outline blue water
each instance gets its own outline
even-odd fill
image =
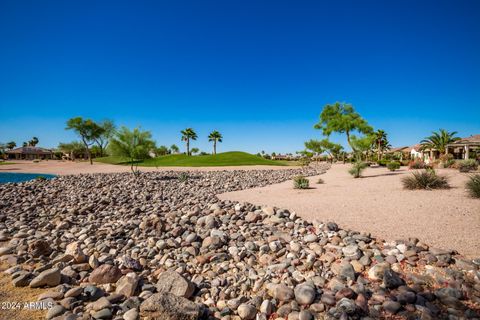
[[[18,173],[4,172],[0,172],[0,183],[4,183],[15,182],[15,183],[28,181],[36,178],[40,176],[49,179],[51,179],[57,176],[49,174],[33,173]]]

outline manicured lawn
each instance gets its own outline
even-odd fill
[[[6,165],[15,164],[13,162],[0,162],[0,165]]]
[[[219,153],[216,155],[188,156],[182,154],[168,155],[150,159],[148,159],[138,164],[139,166],[156,167],[180,166],[185,167],[198,167],[221,166],[231,166],[254,165],[270,165],[283,166],[294,165],[298,164],[295,162],[272,160],[265,159],[248,153],[234,151],[232,152]],[[127,164],[128,159],[117,157],[106,157],[95,159],[95,161],[104,163],[115,164]]]

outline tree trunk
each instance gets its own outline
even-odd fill
[[[347,141],[353,152],[354,153],[355,153],[358,151],[352,146],[350,138],[350,134],[349,131],[346,131]]]
[[[214,155],[216,155],[216,140],[214,140]]]
[[[186,141],[187,147],[187,156],[190,156],[189,141],[188,137]]]
[[[381,148],[380,150],[381,146],[381,142],[379,140],[378,145],[378,161],[382,160],[381,159]]]
[[[93,163],[90,151],[87,143],[83,137],[82,140],[85,146],[88,159],[91,165],[93,165]]]

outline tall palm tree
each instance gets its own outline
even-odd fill
[[[33,147],[35,147],[38,143],[39,141],[37,137],[33,137],[29,142],[28,144]]]
[[[187,151],[187,155],[189,156],[191,155],[190,150],[190,140],[195,140],[197,139],[197,135],[193,129],[192,128],[188,128],[186,129],[181,131],[182,136],[181,139],[181,140],[186,142]]]
[[[427,137],[420,142],[423,150],[428,149],[434,149],[438,150],[441,154],[447,154],[447,145],[460,139],[459,137],[456,137],[457,131],[449,132],[444,129],[439,129],[439,132],[432,132],[431,136]]]
[[[13,141],[11,141],[7,143],[6,146],[9,150],[11,150],[15,148],[16,147],[16,143]]]
[[[385,131],[380,129],[373,133],[373,134],[375,138],[374,143],[375,143],[375,147],[377,150],[377,155],[378,161],[381,160],[381,157],[384,150],[388,148],[389,143],[387,137],[387,135]]]
[[[221,133],[215,130],[209,134],[208,138],[210,142],[213,142],[213,154],[216,155],[216,148],[217,142],[222,142],[223,137],[222,137]]]

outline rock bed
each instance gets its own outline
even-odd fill
[[[0,239],[5,245],[0,249],[0,259],[11,266],[5,272],[10,274],[13,286],[50,287],[49,291],[40,295],[38,299],[53,306],[46,313],[46,319],[151,319],[174,320],[207,319],[286,319],[290,320],[406,318],[411,319],[448,319],[479,318],[480,286],[479,260],[466,260],[453,252],[430,247],[416,239],[386,242],[363,233],[341,229],[333,222],[307,222],[285,209],[218,200],[215,194],[281,182],[299,174],[314,175],[328,168],[320,166],[316,168],[277,170],[199,172],[182,173],[174,172],[145,173],[136,178],[129,174],[98,174],[60,177],[52,180],[0,185]]]

